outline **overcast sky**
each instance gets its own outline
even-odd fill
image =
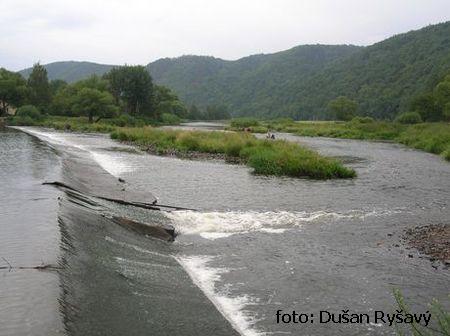
[[[286,49],[302,44],[345,44],[368,45],[395,34],[404,32],[431,24],[450,20],[450,0],[158,0],[78,0],[74,1],[56,0],[0,0],[0,67],[17,70],[30,66],[39,59],[43,63],[64,60],[84,60],[112,64],[144,64],[162,57],[174,57],[188,54],[209,55],[226,59],[235,59],[257,53],[269,53]]]

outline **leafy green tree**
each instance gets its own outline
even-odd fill
[[[341,96],[329,102],[328,107],[334,117],[338,120],[343,120],[347,121],[352,119],[355,116],[358,106],[356,102],[344,96]]]
[[[30,118],[34,120],[39,120],[42,116],[40,112],[35,106],[31,105],[24,105],[17,109],[16,116],[24,118]]]
[[[173,114],[163,113],[161,116],[161,120],[164,124],[169,125],[178,125],[180,122],[181,121],[179,117]]]
[[[450,123],[450,102],[448,103],[444,106],[443,113],[444,120],[449,121]]]
[[[229,119],[231,118],[231,114],[229,113],[228,108],[226,105],[208,105],[206,109],[204,116],[206,120],[220,120]]]
[[[153,102],[155,107],[155,111],[154,116],[160,119],[163,114],[171,114],[175,115],[179,118],[183,118],[187,117],[188,113],[186,108],[175,93],[168,88],[163,86],[155,85],[154,88],[154,93]]]
[[[56,80],[51,80],[49,84],[50,86],[51,96],[53,97],[59,91],[68,85],[66,81],[59,79],[54,79]]]
[[[109,85],[109,90],[110,92],[113,96],[118,106],[122,96],[125,85],[125,71],[121,68],[123,67],[114,67],[114,68],[110,70],[110,71],[103,75],[103,79],[107,80]]]
[[[73,111],[81,115],[87,115],[90,123],[94,122],[94,116],[97,116],[96,122],[103,118],[108,117],[112,117],[117,113],[118,109],[111,94],[107,92],[103,92],[99,90],[87,87],[80,90],[76,95],[73,102]]]
[[[51,114],[55,115],[74,116],[75,114],[72,108],[74,103],[74,101],[78,91],[73,85],[68,85],[63,88],[56,92],[56,93],[53,97],[51,105],[49,110]]]
[[[410,107],[412,111],[419,113],[423,121],[434,121],[439,120],[441,114],[439,108],[436,103],[434,93],[424,93],[415,97],[412,101]]]
[[[0,116],[5,114],[10,106],[16,107],[22,104],[26,98],[27,92],[26,82],[21,75],[17,73],[11,72],[3,68],[0,68]]]
[[[172,101],[179,100],[178,96],[171,90],[167,87],[159,85],[154,85],[154,101],[157,106],[160,102],[168,101]]]
[[[46,109],[49,105],[51,101],[51,90],[47,74],[47,71],[44,66],[40,65],[39,63],[35,63],[32,70],[27,82],[30,92],[29,101],[34,105],[41,109]]]
[[[188,113],[187,118],[193,120],[200,120],[204,117],[202,112],[194,103],[189,109]]]
[[[51,103],[50,110],[51,114],[59,115],[74,116],[79,115],[80,111],[75,109],[75,102],[77,98],[78,93],[87,88],[97,90],[101,92],[108,93],[109,84],[106,80],[94,75],[86,79],[82,80],[69,85],[63,85],[56,91]]]
[[[421,94],[417,96],[412,100],[411,105],[411,110],[419,113],[424,121],[431,121],[448,120],[447,111],[447,105],[450,104],[450,75],[447,75],[443,80],[436,85],[432,91]]]
[[[122,99],[125,103],[126,112],[132,115],[138,115],[151,116],[155,117],[155,111],[152,100],[153,96],[153,85],[151,77],[145,67],[141,66],[130,66],[126,65],[121,67],[114,68],[103,77],[109,81],[110,91],[116,100],[116,102]]]
[[[450,75],[447,75],[444,79],[444,80],[437,84],[437,85],[434,90],[434,94],[438,108],[443,112],[447,104],[450,103]]]
[[[88,88],[95,89],[101,91],[108,91],[109,87],[109,85],[108,81],[96,75],[92,75],[86,79],[78,81],[73,84],[73,86],[76,90],[80,90],[84,88]]]

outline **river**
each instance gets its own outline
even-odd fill
[[[450,274],[441,264],[431,262],[405,246],[401,239],[405,229],[426,224],[449,223],[450,165],[437,156],[390,143],[301,137],[283,134],[277,136],[309,146],[324,154],[339,157],[358,172],[357,179],[318,181],[302,179],[256,176],[247,167],[215,161],[191,161],[145,154],[111,140],[107,136],[59,132],[35,128],[27,128],[33,135],[14,130],[0,132],[0,198],[0,256],[14,266],[31,266],[43,263],[58,264],[58,271],[1,269],[0,335],[104,334],[113,335],[286,335],[395,335],[394,328],[379,324],[276,324],[276,310],[316,313],[321,310],[367,313],[377,310],[392,311],[395,307],[391,289],[401,289],[412,309],[423,312],[433,297],[448,305]],[[50,187],[40,185],[45,180],[57,180],[62,173],[60,149],[80,151],[115,177],[124,179],[129,187],[156,195],[159,203],[191,208],[200,210],[164,212],[131,209],[104,201],[79,199]],[[173,225],[179,234],[172,244],[141,236],[109,222],[105,214],[113,212],[146,221]],[[206,125],[187,125],[192,128]]]

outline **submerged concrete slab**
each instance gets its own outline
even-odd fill
[[[111,200],[117,200],[126,203],[135,203],[154,204],[158,201],[155,196],[149,192],[138,191],[130,188],[124,183],[110,174],[91,159],[80,154],[66,153],[65,151],[63,159],[63,183],[73,189],[85,194]]]

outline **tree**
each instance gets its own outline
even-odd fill
[[[50,111],[50,114],[56,115],[73,116],[74,112],[72,108],[74,104],[74,100],[78,92],[78,90],[72,85],[67,85],[67,86],[57,91],[52,100],[49,111]]]
[[[328,107],[331,111],[333,116],[338,120],[343,120],[347,121],[352,119],[355,115],[358,106],[356,102],[344,96],[341,96],[329,102]]]
[[[107,92],[103,92],[99,90],[87,87],[80,90],[76,95],[73,102],[73,110],[77,113],[83,115],[87,115],[91,124],[94,120],[94,116],[98,116],[96,122],[98,122],[101,118],[114,116],[117,113],[118,109],[114,104],[114,100],[111,94]]]
[[[155,108],[155,117],[159,119],[163,114],[172,114],[177,116],[180,118],[184,118],[187,116],[188,112],[186,108],[183,103],[179,100],[178,96],[174,93],[167,87],[155,85],[154,88],[154,94],[153,101]]]
[[[31,105],[24,105],[19,108],[18,108],[16,112],[16,116],[24,118],[29,118],[33,120],[37,120],[41,118],[42,116],[40,112],[35,106]]]
[[[51,80],[49,84],[52,97],[56,94],[61,90],[67,86],[67,82],[63,80],[59,79],[54,79],[56,80]]]
[[[433,93],[424,93],[415,97],[412,101],[410,107],[411,111],[418,112],[421,117],[423,121],[435,121],[440,119],[440,113],[439,108],[436,103],[435,97]]]
[[[0,68],[0,116],[6,114],[9,107],[14,106],[16,107],[22,104],[26,97],[27,93],[27,89],[25,81],[20,74],[9,71],[3,68]]]
[[[448,103],[450,103],[450,75],[447,75],[444,79],[444,80],[437,84],[437,85],[434,90],[434,94],[436,101],[436,103],[438,107],[441,111],[443,113],[445,108]]]
[[[207,106],[206,111],[204,116],[206,120],[220,120],[229,119],[232,117],[231,116],[226,105],[211,105]]]
[[[117,103],[120,99],[125,102],[126,112],[133,115],[145,115],[155,117],[155,111],[152,100],[153,98],[153,86],[152,79],[145,67],[141,66],[125,66],[114,68],[103,77],[109,81],[110,91],[116,100]]]
[[[44,66],[40,65],[39,63],[35,63],[32,70],[27,82],[30,92],[29,101],[34,105],[41,109],[46,109],[49,105],[51,101],[51,90],[50,85],[48,80],[47,71]]]
[[[79,114],[79,111],[74,109],[75,101],[79,92],[80,92],[85,88],[94,89],[99,91],[108,93],[109,84],[106,80],[99,77],[93,74],[92,76],[86,79],[78,81],[74,83],[69,85],[61,83],[59,89],[56,90],[51,103],[49,110],[51,114],[60,115],[73,116]],[[51,83],[53,84],[53,80]]]
[[[443,80],[436,85],[432,91],[421,94],[417,96],[412,100],[411,105],[411,110],[419,113],[424,121],[431,121],[448,120],[447,112],[448,106],[450,103],[450,75],[447,75]]]
[[[122,96],[125,85],[125,71],[123,71],[122,67],[113,67],[108,73],[104,74],[103,79],[107,80],[109,84],[109,90],[110,92],[113,96],[118,106]]]
[[[444,120],[445,120],[449,122],[450,122],[450,102],[448,103],[444,106],[443,114]]]
[[[73,86],[76,90],[80,90],[84,88],[88,88],[95,89],[101,91],[108,91],[109,87],[109,85],[108,81],[94,74],[95,75],[92,75],[86,79],[78,81],[73,84]]]
[[[190,107],[187,117],[187,118],[193,120],[199,120],[203,119],[203,114],[198,107],[194,104]]]

